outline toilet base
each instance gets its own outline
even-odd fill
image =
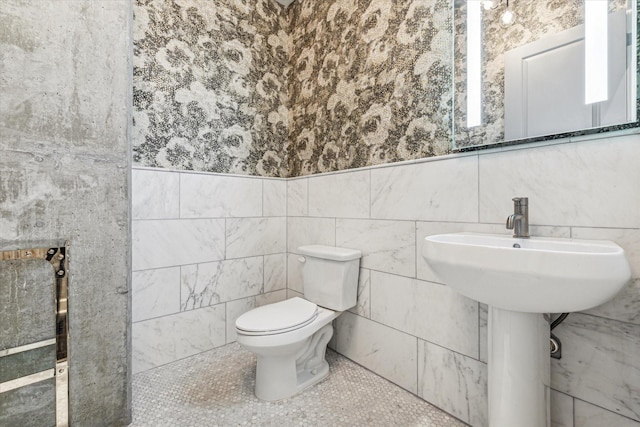
[[[283,351],[257,354],[255,394],[260,400],[273,401],[289,398],[309,387],[313,386],[328,376],[329,372],[329,366],[325,359],[326,347],[333,334],[333,326],[329,323],[316,332],[310,337],[298,343],[291,344]]]

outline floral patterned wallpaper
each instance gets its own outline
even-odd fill
[[[135,165],[143,166],[252,175],[283,177],[289,174],[285,146],[288,136],[287,81],[290,40],[287,30],[288,21],[283,9],[272,0],[135,0],[134,12],[134,124],[133,149]]]
[[[290,175],[297,176],[433,156],[449,153],[451,149],[450,112],[452,108],[452,7],[449,0],[423,0],[405,1],[383,0],[348,0],[328,1],[298,0],[289,9],[292,39],[291,74],[289,81],[290,129],[288,152]]]
[[[135,165],[277,177],[305,175],[445,154],[451,152],[452,66],[452,7],[449,0],[338,0],[332,1],[298,0],[285,10],[273,0],[136,0],[134,11],[134,159]]]

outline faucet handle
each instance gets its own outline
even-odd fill
[[[528,198],[526,197],[515,197],[511,200],[514,202],[514,206],[528,206]]]

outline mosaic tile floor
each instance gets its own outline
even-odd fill
[[[255,371],[255,357],[235,343],[135,375],[133,379],[133,422],[130,427],[142,427],[177,426],[181,427],[222,426],[276,426],[280,427],[299,426],[402,426],[457,427],[466,425],[422,400],[331,350],[326,353],[331,370],[329,377],[322,382],[289,399],[276,402],[262,402],[253,395]]]

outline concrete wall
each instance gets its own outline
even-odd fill
[[[131,73],[131,8],[128,0],[70,0],[26,2],[15,0],[4,0],[0,5],[0,154],[0,242],[6,246],[29,247],[31,240],[50,242],[68,239],[71,243],[69,284],[70,370],[70,399],[71,421],[74,426],[125,425],[130,418],[129,301],[130,252],[128,190],[130,169],[129,132]]]
[[[563,359],[552,359],[552,421],[554,427],[640,426],[640,197],[640,170],[636,162],[640,155],[640,133],[599,135],[599,139],[570,141],[543,146],[529,145],[507,149],[495,149],[442,157],[436,159],[288,180],[288,298],[304,292],[295,248],[304,244],[327,244],[363,250],[357,307],[337,318],[333,347],[342,354],[474,426],[487,426],[487,307],[462,296],[440,283],[422,256],[422,241],[427,235],[463,231],[486,232],[510,235],[503,222],[512,209],[512,196],[528,196],[533,236],[613,240],[625,249],[633,270],[633,281],[610,303],[583,313],[573,313],[553,332],[563,341]]]

